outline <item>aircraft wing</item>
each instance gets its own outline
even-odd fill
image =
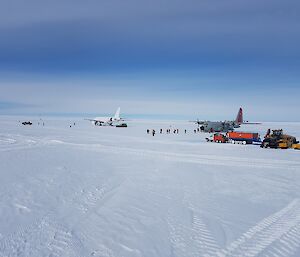
[[[199,125],[202,125],[206,123],[206,121],[194,120],[193,122],[192,120],[188,122],[192,122]]]
[[[133,121],[130,119],[120,118],[117,120],[113,120],[113,122],[124,122]]]
[[[247,124],[252,125],[263,124],[259,122],[244,122],[240,124],[243,125],[249,125]]]
[[[104,121],[102,121],[95,119],[84,119],[84,120],[97,122],[104,123]]]

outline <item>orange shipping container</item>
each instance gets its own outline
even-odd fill
[[[259,138],[259,134],[257,133],[239,132],[233,131],[235,132],[229,132],[227,133],[227,137],[231,139],[257,139]]]

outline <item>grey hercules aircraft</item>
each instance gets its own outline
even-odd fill
[[[242,108],[240,108],[237,115],[236,119],[232,121],[200,121],[198,120],[194,122],[199,125],[200,125],[200,130],[204,132],[225,132],[232,131],[236,128],[238,128],[243,124],[261,124],[259,123],[253,123],[246,121],[243,120],[243,112]]]
[[[93,119],[84,119],[93,122],[95,126],[117,126],[122,121],[124,121],[124,119],[120,117],[120,107],[119,107],[116,112],[114,116],[112,117],[97,117]]]

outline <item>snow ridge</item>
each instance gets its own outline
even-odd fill
[[[274,160],[270,161],[262,159],[253,159],[234,157],[228,157],[216,155],[194,154],[188,154],[176,153],[160,151],[144,149],[138,149],[126,147],[112,146],[100,144],[89,144],[71,143],[60,141],[59,144],[63,144],[91,151],[96,151],[108,153],[121,154],[127,154],[139,156],[144,157],[148,157],[164,159],[170,161],[183,162],[205,164],[211,165],[226,166],[244,167],[267,168],[271,168],[294,169],[298,170],[299,168],[300,162],[292,161]],[[51,140],[47,143],[54,145],[58,143],[58,142]]]

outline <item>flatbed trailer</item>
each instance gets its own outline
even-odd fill
[[[226,137],[227,135],[228,141],[229,143],[238,144],[261,144],[261,141],[260,136],[258,133],[242,132],[235,131],[231,132],[227,132]]]

